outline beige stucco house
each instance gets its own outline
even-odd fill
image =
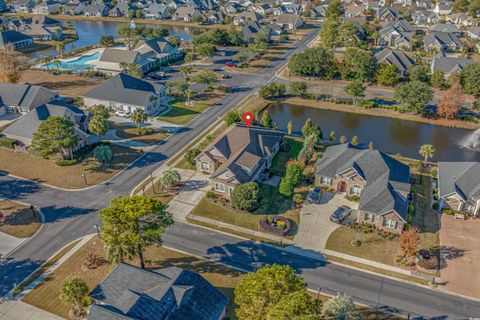
[[[240,183],[244,183],[253,181],[260,182],[268,177],[268,172],[273,158],[277,153],[284,142],[284,133],[259,127],[248,127],[238,124],[234,124],[221,136],[214,141],[200,154],[196,158],[196,167],[197,171],[208,174],[213,185],[214,191],[229,198],[235,186]]]

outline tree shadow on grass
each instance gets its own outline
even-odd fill
[[[437,248],[434,249],[440,251],[440,269],[444,269],[448,266],[448,262],[459,258],[463,257],[465,253],[468,250],[453,247],[449,246],[441,246]]]

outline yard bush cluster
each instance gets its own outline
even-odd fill
[[[412,257],[408,257],[402,254],[398,254],[395,258],[395,263],[407,267],[411,267],[415,266],[415,262],[413,258]]]
[[[377,228],[375,224],[366,222],[363,222],[359,223],[355,221],[353,221],[348,224],[349,228],[353,230],[357,230],[365,234],[368,234],[375,233],[385,239],[391,240],[395,239],[397,235],[394,233],[382,230]]]
[[[78,160],[76,159],[60,159],[55,162],[55,163],[57,166],[61,166],[62,167],[74,165],[78,163]]]
[[[438,268],[439,260],[436,254],[430,250],[424,249],[420,249],[419,254],[418,253],[416,262],[417,266],[423,269],[429,270],[433,270]]]
[[[271,233],[281,236],[286,236],[290,232],[291,226],[290,220],[286,218],[281,216],[269,216],[259,221],[259,224],[262,230]]]
[[[360,196],[356,195],[349,195],[348,194],[347,199],[351,201],[358,202],[360,201]]]
[[[0,146],[2,146],[10,149],[14,149],[15,143],[16,145],[16,140],[12,139],[2,135],[0,135]]]

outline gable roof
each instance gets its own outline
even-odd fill
[[[2,83],[0,86],[0,95],[5,105],[24,107],[31,109],[36,107],[49,101],[57,95],[57,93],[38,85],[22,84]]]
[[[428,34],[424,39],[424,44],[427,46],[433,43],[438,42],[440,45],[445,46],[449,46],[462,47],[462,44],[458,37],[453,33],[439,32],[435,32]]]
[[[112,48],[105,48],[100,58],[99,57],[99,61],[104,62],[108,62],[119,63],[123,62],[128,63],[134,63],[136,59],[139,54],[139,52],[134,50],[127,50]]]
[[[124,263],[119,263],[105,279],[89,294],[97,302],[92,306],[88,320],[135,319],[141,320],[156,319],[180,320],[185,319],[210,320],[219,319],[225,308],[228,300],[219,290],[214,287],[198,274],[176,267],[172,267],[153,271],[141,269]]]
[[[4,134],[16,137],[30,140],[33,138],[33,134],[37,131],[41,123],[46,120],[51,116],[58,116],[65,117],[67,113],[73,114],[79,117],[83,117],[87,114],[82,110],[68,104],[59,102],[51,103],[44,104],[34,109],[14,122],[3,131]]]
[[[397,66],[398,70],[404,72],[408,71],[408,70],[414,63],[413,59],[412,59],[403,52],[404,51],[396,50],[385,49],[374,55],[378,63],[386,63],[389,65],[393,65]]]
[[[434,57],[431,61],[431,71],[432,73],[439,70],[443,72],[448,75],[454,72],[461,71],[465,66],[474,62],[473,60],[466,58],[461,58],[441,56],[437,56],[439,57]]]
[[[284,133],[278,131],[270,130],[258,127],[247,127],[239,124],[235,124],[229,128],[226,132],[211,144],[201,155],[205,155],[222,163],[213,174],[211,178],[216,178],[226,171],[232,172],[232,176],[228,178],[229,181],[235,180],[241,183],[250,181],[255,172],[255,168],[259,168],[261,163],[266,156],[273,154],[273,147],[278,143],[283,140]]]
[[[439,162],[438,165],[439,189],[439,196],[444,197],[456,192],[465,201],[473,199],[480,199],[480,162]]]
[[[139,79],[123,73],[120,73],[115,76],[107,80],[91,90],[84,95],[85,98],[90,98],[129,104],[140,106],[145,106],[149,104],[151,95],[159,91],[150,82]]]
[[[334,178],[333,177],[352,168],[366,181],[366,185],[360,196],[360,201],[359,210],[365,211],[380,215],[394,210],[406,223],[407,219],[407,201],[397,192],[406,193],[410,193],[410,170],[408,166],[382,152],[377,150],[373,150],[360,146],[354,146],[349,143],[328,147],[322,158],[317,161],[316,166],[316,175]]]
[[[6,30],[0,32],[0,47],[4,47],[9,44],[18,42],[26,40],[32,40],[32,37],[29,36],[14,30]]]

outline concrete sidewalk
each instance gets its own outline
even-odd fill
[[[33,306],[17,300],[10,300],[12,301],[0,302],[0,320],[60,320],[64,318],[62,318]]]
[[[0,257],[4,256],[19,246],[30,238],[18,238],[7,234],[2,232],[0,232]]]

